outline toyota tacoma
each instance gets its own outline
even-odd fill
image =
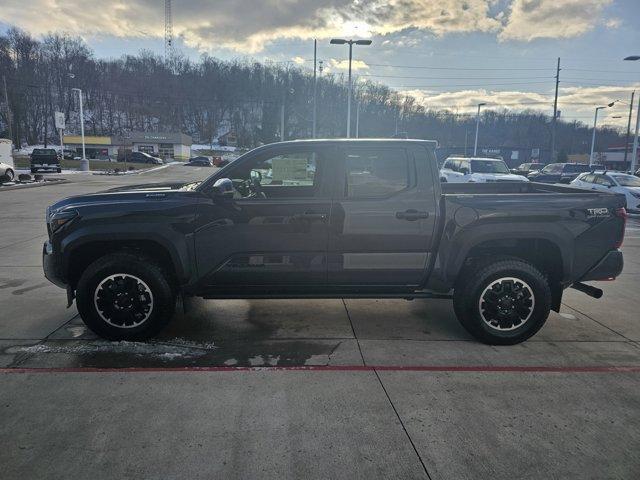
[[[468,332],[483,343],[514,344],[530,338],[543,326],[551,310],[559,311],[563,291],[570,286],[596,298],[602,291],[583,282],[614,279],[624,267],[620,248],[626,225],[625,196],[534,182],[453,184],[440,182],[434,142],[400,139],[291,141],[262,146],[247,153],[201,182],[182,184],[154,184],[125,187],[64,199],[46,209],[48,237],[42,252],[46,278],[66,290],[70,306],[75,299],[80,316],[91,330],[107,339],[142,340],[157,334],[172,318],[178,297],[200,296],[207,299],[254,298],[451,298],[457,318]]]

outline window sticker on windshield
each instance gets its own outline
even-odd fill
[[[307,180],[307,158],[274,158],[272,161],[272,176],[273,180]]]

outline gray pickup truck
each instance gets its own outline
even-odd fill
[[[172,319],[178,295],[211,298],[452,298],[455,312],[462,325],[479,341],[494,344],[514,344],[526,340],[543,326],[551,310],[559,310],[564,288],[573,287],[597,298],[603,292],[582,282],[615,278],[623,269],[621,250],[626,220],[625,196],[552,185],[529,183],[441,184],[432,141],[384,140],[319,140],[276,143],[254,149],[200,183],[141,185],[63,199],[47,209],[48,241],[44,244],[43,259],[46,278],[66,289],[70,306],[75,298],[81,317],[94,332],[108,339],[144,340],[160,331]]]

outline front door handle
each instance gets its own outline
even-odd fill
[[[398,219],[410,221],[415,221],[421,219],[426,219],[429,217],[429,213],[425,211],[418,211],[414,209],[409,209],[403,212],[396,212],[395,216]]]

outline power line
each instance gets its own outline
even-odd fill
[[[553,71],[549,68],[511,68],[499,67],[489,68],[479,67],[475,68],[465,67],[437,67],[427,66],[405,65],[386,64],[368,63],[366,65],[373,66],[400,68],[417,69],[440,70],[474,71]]]
[[[538,81],[534,82],[518,82],[496,83],[472,84],[454,84],[432,85],[403,85],[393,86],[396,88],[438,88],[459,87],[463,87],[482,88],[486,86],[498,86],[521,85],[548,84],[548,81]]]
[[[435,77],[413,76],[391,75],[367,74],[357,74],[357,76],[365,77],[388,78],[416,79],[439,80],[456,80],[469,79],[469,76],[461,77]],[[512,79],[516,80],[535,79],[553,79],[553,76],[540,76],[534,77],[530,76],[522,77],[506,77],[502,76],[496,77],[478,77],[474,76],[473,78],[474,80],[491,79],[501,80]]]

